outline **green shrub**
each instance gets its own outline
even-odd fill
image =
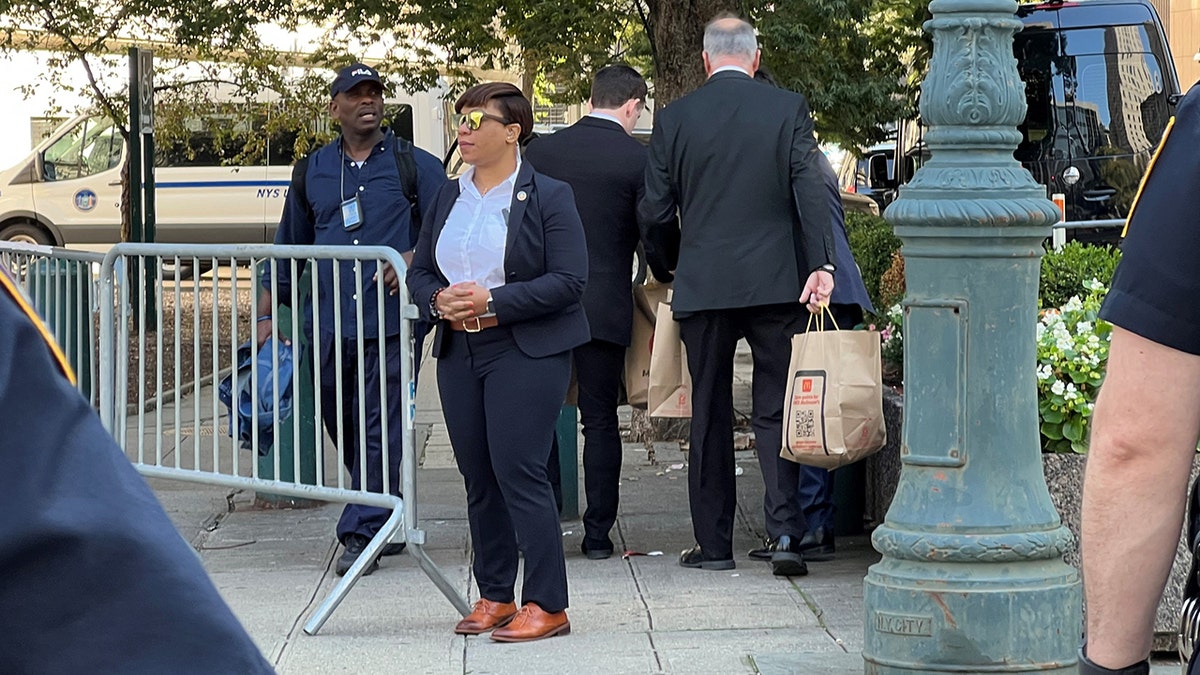
[[[1084,283],[1094,279],[1106,286],[1110,284],[1113,273],[1120,258],[1120,251],[1114,248],[1070,242],[1059,251],[1050,251],[1043,256],[1039,289],[1039,308],[1056,308],[1065,305],[1071,297],[1084,295],[1087,291]]]
[[[880,296],[880,281],[891,265],[893,253],[900,249],[901,241],[895,235],[891,226],[883,218],[864,213],[846,213],[846,227],[851,251],[860,269],[864,283],[874,305],[881,309],[887,306]]]

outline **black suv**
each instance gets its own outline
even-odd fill
[[[1027,117],[1019,127],[1023,139],[1014,155],[1047,189],[1047,194],[1064,193],[1067,222],[1123,220],[1127,216],[1139,183],[1170,119],[1180,90],[1168,44],[1156,11],[1147,0],[1088,0],[1020,6],[1018,16],[1026,26],[1013,39],[1020,77],[1026,82]],[[1071,230],[1075,238],[1085,241],[1116,242],[1121,228],[1087,228]]]
[[[1168,44],[1156,11],[1148,0],[1083,0],[1079,2],[1053,2],[1019,6],[1017,16],[1025,26],[1014,38],[1014,55],[1026,90],[1027,116],[1018,128],[1023,137],[1013,156],[1047,189],[1047,195],[1064,194],[1068,238],[1089,242],[1116,243],[1120,236],[1119,222],[1126,217],[1141,180],[1173,112],[1180,90]],[[910,179],[928,153],[919,147],[907,149],[898,168],[894,162],[894,142],[846,157],[841,178],[843,188],[873,197],[885,208],[897,195],[897,187]],[[1090,221],[1108,221],[1103,227],[1080,227]]]

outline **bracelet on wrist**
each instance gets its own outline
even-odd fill
[[[259,322],[268,321],[272,321],[273,317],[272,315],[263,315],[265,316],[261,316],[256,320]]]
[[[443,316],[437,307],[436,301],[441,292],[445,290],[445,286],[436,290],[431,296],[429,303],[429,309],[432,317],[436,320],[440,320]]]

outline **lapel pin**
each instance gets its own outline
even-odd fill
[[[527,198],[527,193],[524,191],[519,191],[517,195],[518,202],[519,201],[525,201]]]

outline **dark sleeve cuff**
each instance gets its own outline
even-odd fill
[[[1169,313],[1117,288],[1113,288],[1107,294],[1100,313],[1101,318],[1113,324],[1149,340],[1177,350],[1200,356],[1200,327],[1184,319],[1177,313]]]

